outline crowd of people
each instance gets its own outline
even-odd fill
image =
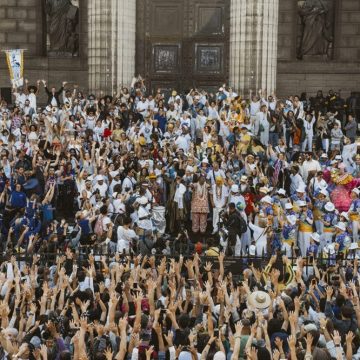
[[[358,275],[360,202],[360,153],[357,142],[357,99],[354,93],[346,100],[331,90],[326,96],[320,91],[313,97],[295,95],[280,99],[261,90],[243,98],[224,83],[214,95],[198,88],[181,95],[175,89],[167,97],[160,89],[151,95],[140,77],[134,79],[131,86],[111,95],[82,93],[76,85],[49,89],[45,80],[13,90],[13,105],[1,99],[0,172],[1,242],[0,307],[1,317],[0,360],[12,357],[24,359],[70,358],[81,359],[166,358],[184,360],[197,358],[218,360],[251,359],[359,359],[357,331],[360,324]],[[224,267],[226,256],[239,256],[240,278]],[[39,106],[38,94],[44,90],[47,100],[45,106]],[[254,261],[259,257],[270,260],[266,268]],[[27,254],[38,254],[29,263]]]

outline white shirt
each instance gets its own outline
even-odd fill
[[[218,188],[215,183],[212,188],[212,193],[214,204],[216,208],[223,208],[226,204],[226,200],[229,194],[227,186],[223,185],[221,187],[221,193],[219,197],[219,188]]]
[[[108,186],[104,181],[102,185],[98,184],[100,183],[96,183],[96,185],[92,188],[95,190],[99,190],[101,197],[105,197],[106,196],[107,188],[108,190]]]
[[[33,93],[29,93],[28,95],[28,99],[30,103],[30,107],[32,107],[35,111],[37,107],[37,98],[35,94]]]
[[[21,93],[14,93],[15,98],[15,102],[19,104],[18,105],[22,108],[24,107],[24,104],[27,99],[27,95],[25,93],[19,94]]]
[[[127,176],[123,181],[122,187],[122,191],[123,193],[127,191],[124,189],[130,188],[128,189],[133,190],[133,188],[136,183],[136,182],[134,178],[131,178]]]
[[[313,159],[309,161],[307,160],[304,161],[302,167],[302,173],[304,181],[307,181],[309,172],[314,171],[319,172],[317,171],[321,171],[321,167],[318,161]]]
[[[250,114],[251,116],[255,116],[260,110],[260,101],[255,102],[251,101],[250,106]]]
[[[139,228],[146,230],[152,230],[152,222],[150,216],[149,218],[147,217],[151,214],[150,213],[144,206],[140,205],[138,211],[138,219],[137,223]]]
[[[138,239],[138,237],[133,229],[129,229],[122,226],[119,226],[117,230],[117,251],[121,253],[125,251],[127,253],[129,252],[129,248],[132,241]]]
[[[179,136],[178,137],[175,142],[175,143],[178,147],[179,148],[183,149],[186,154],[189,151],[191,138],[189,134],[183,135],[183,134]]]

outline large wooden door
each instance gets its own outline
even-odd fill
[[[187,91],[191,88],[199,88],[214,92],[222,83],[227,81],[229,65],[228,59],[229,51],[229,22],[230,0],[137,0],[136,72],[146,78],[147,85],[153,93],[160,87],[164,93],[176,88],[182,92]]]

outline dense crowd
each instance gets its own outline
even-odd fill
[[[326,96],[320,90],[313,98],[303,94],[280,99],[262,90],[243,98],[224,84],[215,94],[192,88],[187,94],[148,92],[141,78],[135,78],[129,88],[122,88],[112,95],[82,93],[77,86],[69,87],[65,81],[60,89],[48,88],[45,80],[13,90],[14,106],[1,99],[0,184],[2,271],[0,275],[1,319],[0,360],[12,357],[24,359],[71,358],[125,359],[152,358],[188,360],[196,358],[220,360],[249,359],[360,359],[357,331],[360,324],[358,271],[360,204],[360,158],[357,142],[359,99],[353,94],[345,100],[331,90]],[[224,256],[239,255],[239,274],[232,274],[224,265]],[[39,91],[47,94],[46,106],[39,106]],[[266,267],[256,261],[259,257],[270,261]],[[29,254],[38,254],[29,261]]]

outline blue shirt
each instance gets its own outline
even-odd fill
[[[23,192],[14,191],[11,193],[11,197],[10,202],[12,207],[17,208],[22,208],[26,207],[27,201],[26,194]]]

